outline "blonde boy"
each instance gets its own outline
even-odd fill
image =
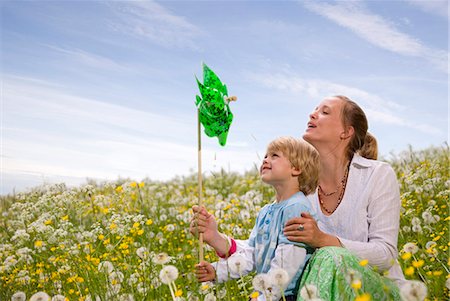
[[[284,294],[287,300],[295,300],[298,282],[307,261],[314,250],[305,244],[289,241],[283,233],[283,227],[288,220],[299,215],[304,211],[315,217],[312,206],[306,196],[314,192],[318,184],[319,162],[319,156],[316,150],[306,142],[292,137],[280,137],[270,143],[260,169],[260,174],[262,181],[274,187],[276,194],[276,200],[272,203],[265,206],[259,212],[249,239],[245,241],[236,241],[218,232],[217,225],[213,215],[209,214],[205,209],[194,206],[195,218],[191,224],[191,234],[203,233],[204,241],[213,247],[222,259],[215,263],[202,262],[197,265],[196,275],[199,281],[208,281],[216,279],[220,282],[226,281],[230,278],[238,278],[254,270],[259,274],[271,272],[280,268],[284,269],[288,274],[287,285],[284,290]],[[245,264],[240,267],[239,273],[231,271],[227,268],[229,260],[237,256],[245,257]],[[274,286],[272,290],[273,300],[281,299],[281,290]],[[262,293],[257,300],[266,300]],[[223,254],[233,254],[227,258]]]

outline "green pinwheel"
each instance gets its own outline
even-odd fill
[[[237,100],[235,96],[228,97],[228,94],[226,85],[222,83],[218,77],[207,65],[203,63],[203,84],[196,78],[201,96],[196,95],[196,105],[199,111],[199,119],[204,128],[205,134],[210,137],[218,137],[219,143],[222,147],[226,144],[227,136],[233,117],[228,102]]]

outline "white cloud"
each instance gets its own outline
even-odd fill
[[[159,45],[170,48],[186,48],[196,50],[200,49],[194,39],[204,34],[202,30],[182,17],[174,14],[163,6],[153,1],[121,1],[119,2],[108,2],[108,4],[117,15],[120,20],[113,25],[113,29],[127,34],[131,34],[137,37],[147,39]]]
[[[82,64],[91,68],[113,71],[122,72],[129,72],[133,69],[131,67],[124,64],[122,64],[104,56],[99,55],[92,53],[79,49],[69,49],[55,46],[51,45],[45,45],[53,50],[63,54],[68,58],[75,61],[78,64]]]
[[[359,104],[362,106],[367,115],[369,120],[385,124],[397,125],[418,130],[427,134],[438,135],[442,134],[442,130],[433,126],[424,124],[420,124],[406,120],[398,116],[402,112],[408,109],[399,104],[385,100],[378,96],[357,88],[344,85],[323,80],[313,80],[300,78],[294,74],[285,72],[283,73],[272,73],[248,73],[247,77],[256,83],[274,89],[291,91],[294,94],[303,94],[315,99],[330,95],[345,95],[353,99],[357,99]]]
[[[137,180],[147,177],[157,180],[164,180],[172,178],[176,175],[186,175],[197,169],[197,127],[195,114],[190,114],[184,119],[147,112],[64,93],[64,87],[44,81],[18,77],[5,76],[3,80],[3,115],[2,135],[3,139],[2,152],[2,191],[9,192],[14,186],[13,181],[23,175],[27,182],[19,185],[32,185],[49,181],[70,181],[79,184],[81,179],[90,178],[114,180],[119,177],[129,177]],[[211,171],[230,168],[234,171],[244,171],[252,167],[252,163],[258,161],[254,151],[245,143],[237,141],[228,144],[226,148],[220,147],[215,138],[203,142],[203,170],[207,175]]]
[[[436,67],[442,71],[448,72],[448,52],[424,46],[420,41],[396,29],[394,24],[382,17],[372,13],[365,8],[361,2],[349,1],[341,1],[333,5],[331,4],[308,1],[304,3],[306,8],[333,21],[341,26],[349,29],[362,38],[379,47],[403,55],[417,57],[421,57],[429,61]]]

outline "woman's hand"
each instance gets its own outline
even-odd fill
[[[299,242],[307,244],[312,247],[317,248],[328,246],[341,246],[340,242],[336,237],[325,233],[320,230],[315,219],[308,213],[302,211],[301,217],[297,217],[289,220],[286,224],[284,228],[284,235],[290,240],[295,242]]]
[[[201,282],[211,281],[215,279],[216,276],[214,267],[208,262],[202,260],[199,264],[195,265],[196,270],[195,271],[196,276],[198,281]]]

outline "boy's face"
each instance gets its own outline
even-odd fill
[[[262,181],[268,184],[273,185],[286,181],[291,179],[294,174],[296,169],[292,165],[286,156],[280,151],[275,150],[273,151],[267,151],[261,166],[260,169],[260,174]]]

